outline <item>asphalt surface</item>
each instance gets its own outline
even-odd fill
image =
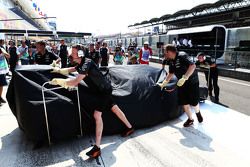
[[[239,112],[247,115],[250,116],[250,101],[249,103],[250,97],[250,82],[234,79],[226,77],[219,76],[218,84],[220,88],[220,104],[226,107],[230,108]],[[206,86],[205,75],[201,72],[199,72],[199,77],[200,85]],[[161,68],[161,65],[156,63],[150,63],[150,65],[157,68]],[[168,70],[168,67],[166,67],[166,70]],[[210,100],[210,99],[211,98],[207,99]]]

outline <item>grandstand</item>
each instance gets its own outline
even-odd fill
[[[189,10],[184,10],[178,11],[173,14],[166,14],[158,18],[153,18],[147,21],[143,21],[140,23],[136,23],[127,27],[132,28],[138,29],[148,27],[153,27],[161,25],[165,26],[160,33],[173,29],[202,26],[216,24],[224,25],[227,28],[239,27],[250,26],[250,0],[220,0],[214,3],[208,3],[199,5]]]

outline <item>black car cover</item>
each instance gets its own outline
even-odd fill
[[[112,95],[114,100],[125,114],[132,125],[136,128],[143,128],[155,125],[168,120],[176,118],[182,114],[182,110],[178,107],[177,98],[177,91],[175,87],[177,79],[174,77],[165,89],[173,91],[161,91],[160,87],[156,86],[156,83],[162,82],[166,74],[165,70],[154,68],[147,65],[134,65],[132,66],[113,66],[109,68],[109,72],[105,76],[111,83],[113,90]],[[51,73],[52,67],[44,65],[28,65],[22,66],[15,71],[9,86],[7,94],[7,99],[10,107],[18,122],[19,126],[25,133],[28,138],[35,141],[46,140],[47,136],[44,111],[44,107],[42,95],[42,84],[55,78],[68,78],[59,74]],[[75,136],[80,133],[79,122],[79,118],[76,91],[71,91],[64,89],[46,91],[45,93],[50,133],[52,141],[56,141]],[[80,106],[83,130],[83,134],[94,132],[95,128],[95,123],[93,118],[94,104],[103,99],[97,98],[83,81],[79,84]],[[110,111],[103,112],[104,134],[112,134],[120,132],[125,128],[124,124]],[[47,85],[47,89],[56,87],[55,86]],[[68,77],[75,77],[73,75]]]

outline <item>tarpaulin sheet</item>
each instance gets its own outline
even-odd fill
[[[163,70],[144,65],[132,65],[130,66],[113,66],[109,68],[109,72],[105,77],[111,82],[113,89],[112,95],[114,100],[125,114],[132,125],[136,128],[143,128],[155,125],[168,120],[176,118],[182,114],[177,102],[177,90],[173,89],[171,92],[163,91],[155,84],[162,81],[167,73]],[[59,74],[51,73],[52,67],[44,65],[27,65],[19,68],[14,72],[7,93],[7,99],[10,107],[18,122],[19,126],[25,133],[28,138],[35,141],[43,140],[47,140],[47,135],[42,94],[42,84],[55,78],[68,78]],[[52,141],[55,141],[75,136],[80,133],[76,91],[69,91],[64,89],[49,91],[45,93],[50,133]],[[83,81],[79,85],[80,102],[82,118],[83,134],[95,131],[95,123],[93,116],[94,104],[103,99],[97,98]],[[123,123],[110,111],[103,112],[104,134],[112,134],[120,132],[125,128]],[[175,87],[177,79],[175,78],[168,84],[167,89],[171,89]],[[48,85],[47,88],[52,88],[56,86]]]

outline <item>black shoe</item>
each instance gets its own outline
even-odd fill
[[[134,134],[134,128],[127,128],[121,135],[122,137],[126,137],[132,134],[133,132]]]
[[[1,96],[0,99],[0,103],[6,103],[6,102]]]
[[[203,122],[203,118],[201,114],[201,112],[197,112],[199,113],[196,113],[197,118],[199,122],[199,123]]]
[[[214,103],[219,104],[219,98],[217,98],[215,97]]]
[[[95,145],[94,146],[89,152],[88,152],[85,154],[91,158],[96,158],[101,155],[101,151],[99,147]]]
[[[188,127],[192,125],[193,125],[194,120],[192,119],[193,120],[189,119],[183,124],[184,127]]]

